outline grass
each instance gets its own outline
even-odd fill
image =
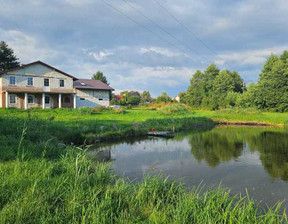
[[[231,110],[225,109],[227,110],[215,111],[206,111],[202,110],[196,111],[195,115],[209,118],[217,122],[224,123],[240,123],[261,124],[278,125],[283,126],[288,123],[288,113],[263,112],[259,111],[250,110],[235,110],[229,109]]]
[[[285,212],[280,214],[280,204],[261,212],[257,205],[251,199],[238,196],[231,197],[228,190],[220,188],[203,192],[198,189],[188,191],[180,185],[160,177],[146,177],[141,183],[133,183],[120,177],[115,177],[108,164],[99,163],[94,161],[85,154],[84,150],[71,145],[84,145],[107,139],[143,135],[152,128],[159,130],[183,130],[187,128],[210,127],[214,125],[213,120],[223,119],[240,120],[253,119],[247,114],[227,112],[189,111],[172,107],[164,109],[164,113],[160,110],[143,108],[118,111],[110,110],[99,111],[85,108],[77,110],[69,109],[42,110],[36,109],[26,111],[14,109],[0,109],[0,223],[283,223],[288,221]],[[284,114],[262,113],[251,116],[258,122],[269,122],[277,124],[285,121]]]
[[[286,214],[280,214],[280,204],[275,207],[264,212],[257,209],[257,205],[250,199],[238,196],[231,197],[228,191],[220,188],[203,192],[197,188],[188,192],[179,184],[160,177],[146,177],[141,183],[133,183],[122,178],[117,178],[106,164],[93,162],[82,150],[75,148],[70,148],[67,153],[57,160],[49,161],[43,158],[12,162],[0,163],[0,223],[132,223],[283,223],[287,221]]]

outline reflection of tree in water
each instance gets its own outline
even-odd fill
[[[231,159],[235,159],[239,157],[242,153],[243,149],[243,136],[234,130],[228,129],[227,130],[223,129],[215,129],[211,131],[204,133],[192,135],[189,139],[189,143],[191,146],[191,152],[199,163],[204,159],[210,166],[215,167],[220,163],[230,161]]]
[[[288,132],[272,132],[266,131],[255,137],[249,139],[249,145],[252,149],[257,150],[260,154],[260,159],[265,170],[274,178],[280,178],[283,180],[288,181]]]

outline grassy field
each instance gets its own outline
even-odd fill
[[[122,178],[115,177],[108,164],[99,163],[88,157],[85,152],[85,146],[77,147],[70,145],[83,145],[97,142],[101,140],[139,135],[143,135],[153,127],[157,130],[183,130],[187,128],[210,127],[214,125],[213,119],[222,119],[223,113],[200,111],[189,111],[169,114],[160,110],[136,109],[121,111],[97,111],[85,108],[80,110],[66,109],[44,110],[37,109],[28,111],[13,109],[0,109],[0,223],[283,223],[287,221],[286,213],[280,214],[280,203],[275,208],[264,211],[260,211],[255,203],[250,198],[230,197],[229,191],[221,189],[201,192],[197,188],[188,192],[179,184],[167,181],[160,177],[148,177],[139,183],[132,183]],[[280,114],[280,118],[273,114],[261,114],[256,121],[278,123],[285,122],[285,117]],[[244,120],[250,118],[247,114],[237,115],[225,112],[229,115],[224,119],[231,119]]]

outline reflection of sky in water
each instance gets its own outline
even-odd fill
[[[288,196],[288,188],[286,173],[288,173],[288,140],[287,135],[279,130],[272,130],[265,128],[240,128],[233,127],[229,128],[217,128],[207,132],[201,133],[186,133],[170,140],[162,139],[148,139],[133,143],[120,143],[101,148],[108,151],[111,150],[111,156],[113,160],[112,165],[117,175],[139,180],[143,177],[143,173],[149,173],[156,174],[160,172],[173,179],[183,182],[185,186],[190,187],[196,186],[202,182],[207,187],[216,186],[221,182],[223,186],[231,188],[233,194],[241,193],[245,195],[245,188],[247,188],[251,197],[258,201],[263,201],[271,205],[279,201],[283,201]],[[276,138],[279,135],[277,146],[270,145],[270,138]],[[287,201],[283,205],[288,206]]]

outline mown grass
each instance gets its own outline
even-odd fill
[[[133,183],[122,178],[117,178],[110,169],[108,164],[96,163],[78,148],[68,148],[67,153],[57,160],[49,161],[43,158],[0,163],[0,223],[283,223],[287,221],[286,213],[280,214],[280,205],[266,211],[260,211],[251,199],[237,196],[231,197],[228,190],[219,189],[202,192],[198,189],[194,189],[189,192],[179,184],[160,177],[146,177],[141,183]]]
[[[266,124],[279,125],[283,126],[288,123],[288,113],[265,112],[254,110],[246,110],[242,109],[238,110],[234,109],[225,109],[227,110],[214,111],[210,111],[200,110],[196,111],[195,115],[199,116],[203,116],[211,119],[217,122],[228,123],[237,123],[242,124],[240,123],[250,122],[255,124],[259,123]]]

